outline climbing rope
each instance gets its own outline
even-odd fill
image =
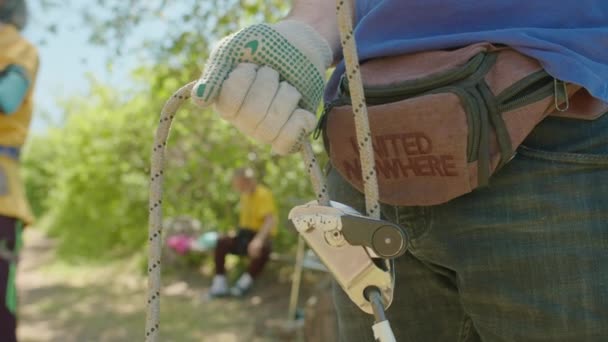
[[[161,270],[162,230],[162,194],[164,157],[169,131],[177,110],[185,101],[189,99],[191,90],[196,82],[191,82],[179,89],[166,103],[162,110],[157,130],[152,154],[150,186],[149,217],[149,233],[148,274],[147,309],[146,324],[146,334],[145,341],[153,342],[158,341],[160,322]],[[323,205],[329,205],[329,198],[326,184],[321,170],[309,142],[304,142],[300,151],[307,166],[307,171],[311,179],[318,201]]]
[[[145,335],[145,341],[154,342],[158,341],[160,326],[161,268],[162,233],[162,191],[164,158],[169,131],[176,113],[182,104],[190,98],[191,91],[196,81],[187,84],[174,93],[162,109],[152,151],[150,181],[148,275],[147,309]],[[378,187],[376,178],[371,136],[364,97],[362,84],[352,26],[352,7],[349,0],[337,0],[338,22],[350,91],[354,110],[357,138],[360,150],[365,193],[367,214],[373,218],[379,218],[380,214],[378,199]],[[320,167],[309,142],[302,142],[301,153],[318,201],[322,205],[329,205],[328,190]]]
[[[155,137],[151,161],[150,197],[149,204],[149,229],[148,270],[148,283],[146,324],[145,341],[149,341],[153,342],[158,341],[160,322],[161,270],[162,228],[162,195],[164,155],[169,131],[176,112],[183,103],[190,98],[191,90],[196,82],[191,82],[181,88],[176,92],[172,96],[166,103],[162,110],[158,126]]]
[[[379,202],[378,185],[375,168],[375,163],[372,144],[372,138],[369,124],[367,108],[364,95],[363,86],[358,59],[352,23],[353,18],[351,0],[337,0],[338,25],[348,80],[350,96],[354,115],[357,141],[359,147],[366,204],[366,211],[368,216],[375,219],[380,219],[380,209]]]

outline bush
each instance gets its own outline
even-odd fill
[[[36,214],[46,216],[49,232],[58,238],[60,255],[69,258],[97,259],[101,256],[117,257],[132,253],[145,246],[147,239],[149,161],[155,127],[162,101],[170,95],[169,86],[161,87],[152,97],[139,94],[126,96],[101,85],[95,85],[92,95],[85,100],[75,99],[68,103],[66,109],[69,114],[62,126],[30,140],[24,157],[25,177],[29,196]],[[279,158],[270,154],[268,147],[255,145],[210,111],[200,111],[187,105],[176,117],[166,155],[164,211],[166,217],[185,215],[197,218],[206,227],[227,230],[237,225],[238,195],[230,187],[231,174],[236,167],[252,165],[261,174],[261,181],[271,188],[277,200],[282,226],[286,224],[286,216],[292,206],[313,198],[308,178],[299,156]],[[279,251],[289,248],[297,238],[282,228],[275,245]]]

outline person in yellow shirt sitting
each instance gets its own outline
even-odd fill
[[[243,168],[235,171],[232,180],[233,188],[241,194],[240,200],[239,226],[235,235],[225,236],[218,239],[215,251],[215,273],[209,293],[210,297],[217,297],[229,295],[238,296],[244,295],[251,287],[255,278],[259,275],[269,258],[271,250],[271,238],[277,234],[277,210],[272,193],[266,186],[259,184],[256,180],[253,170],[248,168]],[[250,260],[248,270],[242,274],[234,286],[229,289],[225,273],[225,258],[227,254],[233,254],[241,256],[248,256]]]
[[[16,341],[16,308],[17,304],[15,282],[16,267],[21,241],[21,227],[31,224],[33,220],[25,195],[24,187],[19,175],[19,161],[20,149],[26,138],[32,113],[32,93],[38,67],[38,55],[35,47],[23,38],[19,31],[25,26],[27,15],[25,0],[0,0],[0,340],[4,342]]]

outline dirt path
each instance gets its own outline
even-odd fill
[[[31,304],[40,298],[44,298],[44,290],[49,288],[55,285],[52,281],[44,276],[39,270],[41,266],[51,261],[52,257],[52,243],[39,232],[34,230],[27,230],[24,235],[25,244],[21,256],[21,261],[18,269],[19,271],[17,279],[20,297],[19,313],[20,317],[19,335],[21,340],[26,341],[49,341],[53,340],[54,334],[48,320],[30,319],[36,316],[36,306]]]
[[[22,342],[63,341],[141,341],[143,337],[145,280],[132,262],[115,263],[99,266],[67,265],[57,261],[53,254],[53,242],[39,231],[31,229],[25,232],[25,244],[19,269],[18,282],[20,294],[20,320],[19,335]],[[203,303],[201,296],[208,281],[195,272],[166,282],[162,304],[162,341],[189,341],[285,341],[290,339],[273,337],[265,327],[268,320],[280,320],[285,318],[289,288],[288,279],[280,279],[281,272],[275,271],[259,280],[250,298],[239,300],[229,299]]]

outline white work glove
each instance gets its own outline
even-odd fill
[[[222,117],[230,122],[243,133],[261,142],[271,144],[274,152],[283,155],[298,151],[301,143],[314,129],[316,122],[315,112],[321,100],[324,88],[325,69],[330,66],[332,54],[328,44],[314,29],[300,22],[287,20],[273,25],[261,24],[251,26],[223,39],[211,54],[201,78],[194,87],[192,93],[193,100],[198,105],[204,107],[214,103],[216,109]]]

